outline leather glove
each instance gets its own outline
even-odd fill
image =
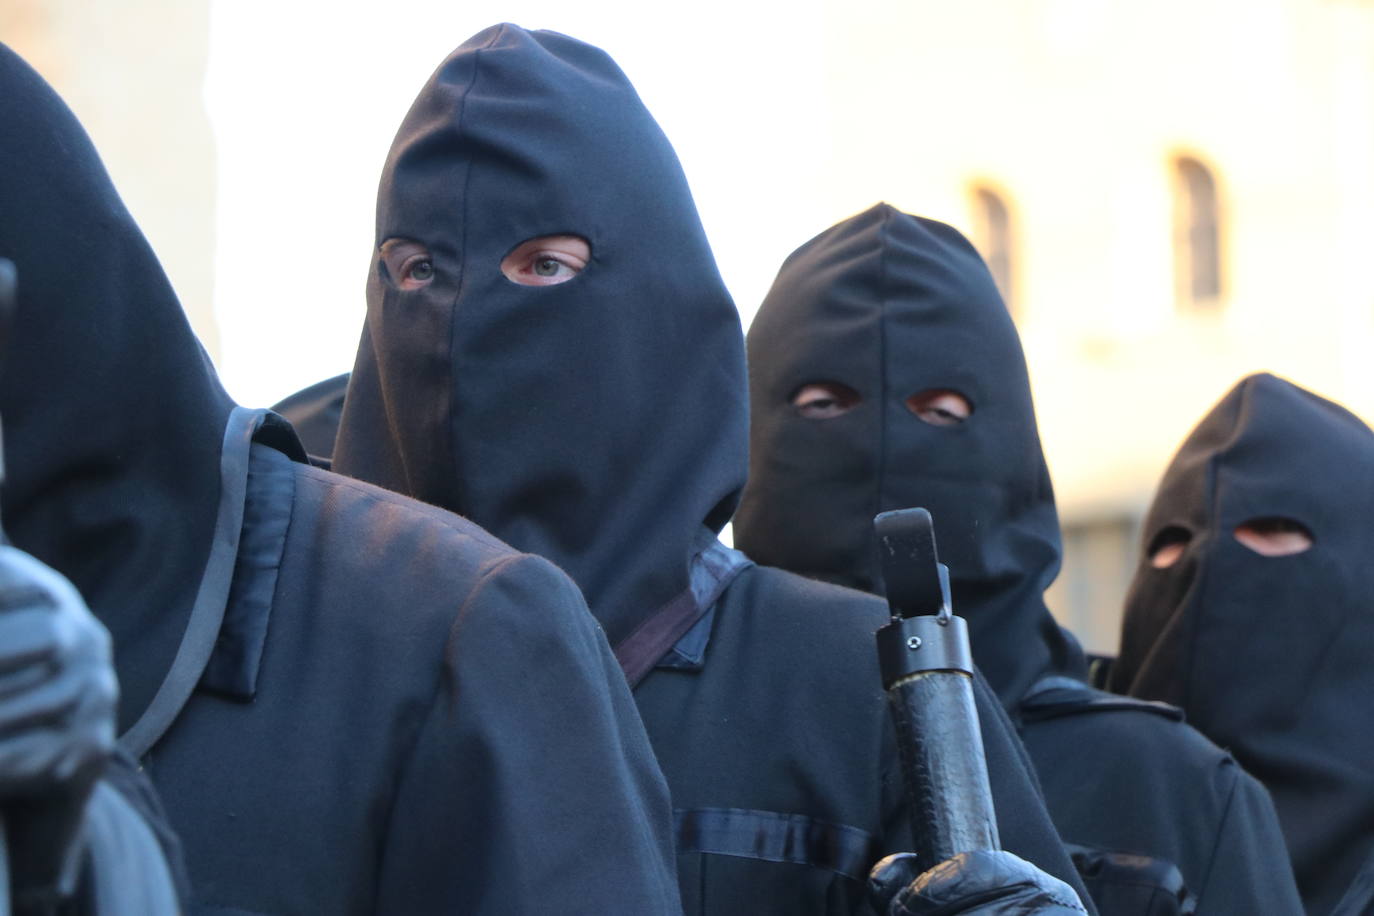
[[[1021,916],[1081,916],[1087,912],[1071,887],[1011,853],[1000,851],[976,851],[957,855],[922,873],[917,873],[916,856],[906,853],[888,856],[875,865],[869,875],[869,892],[875,907],[884,916]]]
[[[118,691],[112,665],[110,637],[68,580],[29,555],[10,547],[0,547],[0,809],[4,822],[17,905],[26,896],[50,896],[67,891],[75,875],[75,842],[85,803],[115,744],[114,717]]]

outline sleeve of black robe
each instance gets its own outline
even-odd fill
[[[386,838],[377,913],[447,912],[471,914],[680,913],[667,790],[626,685],[602,633],[572,585],[547,562],[528,555],[502,561],[484,576],[462,606],[449,636],[440,683],[401,780],[389,823],[394,825]],[[481,825],[443,856],[433,854],[435,838],[452,835],[454,824]]]
[[[1229,757],[1216,770],[1215,787],[1218,797],[1226,799],[1224,815],[1217,833],[1215,851],[1205,879],[1197,890],[1197,913],[1301,913],[1302,909],[1272,800],[1264,787]]]
[[[1002,848],[1017,855],[1072,887],[1089,913],[1095,913],[1096,909],[1046,809],[1042,791],[1029,756],[996,696],[981,673],[976,674],[974,694],[980,722]]]

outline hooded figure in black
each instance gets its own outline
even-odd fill
[[[403,121],[382,175],[367,315],[333,459],[336,469],[455,510],[523,549],[551,558],[578,582],[628,674],[677,808],[679,878],[688,912],[848,913],[863,907],[863,878],[881,852],[908,849],[892,735],[878,677],[873,633],[888,618],[882,601],[755,566],[714,537],[734,509],[746,468],[747,393],[739,316],[720,279],[676,155],[622,72],[604,52],[562,35],[502,25],[476,35],[439,66]],[[1019,749],[994,703],[984,702],[985,732],[1006,847],[1072,881],[1074,875],[1040,806]]]
[[[833,227],[795,251],[783,265],[749,332],[752,429],[750,478],[734,523],[735,541],[750,557],[806,575],[875,592],[883,590],[871,519],[878,512],[919,505],[932,512],[940,558],[949,567],[954,611],[968,621],[974,657],[1017,725],[1036,765],[1051,814],[1074,853],[1102,912],[1151,912],[1151,896],[1184,881],[1200,912],[1279,912],[1294,895],[1266,793],[1228,757],[1178,720],[1176,709],[1103,695],[1084,686],[1085,660],[1075,640],[1055,624],[1041,597],[1060,567],[1060,538],[1052,488],[1038,437],[1026,365],[1015,327],[981,258],[957,230],[880,204]],[[1106,851],[1149,856],[1157,860],[1133,875]]]
[[[293,434],[279,417],[235,406],[219,384],[151,250],[120,201],[85,133],[51,89],[8,49],[0,49],[0,251],[19,267],[19,305],[0,379],[5,444],[4,523],[15,544],[71,578],[113,636],[122,744],[141,758],[184,845],[197,913],[506,913],[561,912],[674,912],[677,906],[667,791],[611,651],[573,586],[545,560],[514,552],[467,521],[386,491],[309,467]]]
[[[1112,671],[1114,689],[1182,706],[1192,724],[1231,753],[1270,790],[1278,813],[1307,913],[1314,915],[1368,913],[1374,905],[1374,619],[1374,570],[1368,561],[1374,550],[1374,433],[1349,411],[1273,375],[1247,377],[1220,401],[1186,439],[1163,477],[1144,526],[1146,550],[1127,598],[1120,658]]]

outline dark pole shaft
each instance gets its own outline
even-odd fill
[[[948,572],[938,563],[932,520],[927,510],[916,508],[883,513],[874,520],[892,621],[876,633],[880,670],[894,723],[913,829],[916,861],[922,872],[959,853],[1000,848],[978,714],[974,700],[973,665],[965,620],[951,614]]]
[[[1000,846],[986,773],[986,768],[970,676],[961,672],[936,671],[911,675],[896,682],[886,692],[896,728],[906,791],[916,833],[914,850],[923,871],[961,852],[996,849]]]

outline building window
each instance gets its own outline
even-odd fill
[[[975,246],[983,257],[1009,310],[1015,315],[1013,275],[1014,266],[1013,237],[1009,207],[1003,196],[985,187],[976,187],[973,193],[973,229]]]
[[[1181,308],[1204,308],[1217,305],[1222,294],[1221,259],[1221,231],[1217,184],[1211,170],[1196,159],[1189,157],[1179,157],[1174,160],[1173,175],[1174,258],[1176,299]]]

